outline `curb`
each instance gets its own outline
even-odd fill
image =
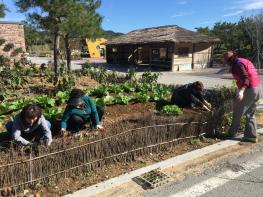
[[[239,141],[233,140],[226,140],[206,147],[189,152],[182,155],[179,155],[175,157],[159,162],[146,167],[141,168],[130,172],[111,179],[102,182],[91,186],[84,189],[82,189],[71,194],[66,195],[63,197],[84,197],[93,196],[115,187],[116,187],[129,182],[134,178],[142,174],[158,168],[163,169],[171,167],[175,165],[178,165],[183,163],[203,156],[207,154],[215,152],[231,146],[235,145],[239,143]],[[263,135],[263,128],[257,130],[258,134]]]

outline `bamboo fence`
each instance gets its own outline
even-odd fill
[[[38,156],[33,150],[25,156],[24,154],[19,155],[19,160],[1,165],[0,163],[0,188],[17,187],[35,183],[39,181],[44,181],[50,178],[59,178],[68,176],[72,173],[81,173],[94,170],[95,169],[117,161],[123,161],[127,162],[131,161],[136,157],[149,154],[150,153],[157,153],[176,144],[181,140],[184,140],[196,137],[206,131],[207,122],[193,122],[189,123],[182,123],[166,124],[149,126],[127,130],[117,134],[72,147],[60,146],[64,147],[59,150]],[[14,154],[12,150],[9,154]],[[64,143],[62,139],[60,143]]]

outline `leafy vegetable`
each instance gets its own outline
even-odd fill
[[[62,103],[66,102],[69,98],[69,92],[67,91],[58,91],[56,95],[56,98],[62,102],[60,103]]]
[[[122,92],[122,90],[120,86],[114,84],[109,86],[108,85],[108,89],[107,87],[109,93],[113,93],[117,94],[121,92]]]
[[[113,103],[118,104],[122,104],[127,105],[129,102],[130,100],[131,102],[132,98],[131,96],[125,96],[124,94],[120,93],[114,97],[113,102]]]
[[[157,101],[162,99],[162,96],[161,98],[162,94],[161,96],[160,93],[157,91],[153,91],[150,95],[150,101]]]
[[[55,99],[54,99],[47,95],[39,95],[41,96],[37,96],[35,99],[36,103],[40,104],[41,107],[45,108],[54,107],[55,105]]]
[[[135,90],[135,88],[133,84],[128,82],[127,82],[123,84],[122,87],[123,90],[128,93],[130,92],[134,92]]]
[[[101,97],[105,96],[109,94],[108,91],[107,87],[105,86],[99,86],[94,89],[93,90],[91,93],[92,95],[97,97]]]
[[[167,105],[163,107],[161,111],[163,113],[167,115],[178,115],[183,113],[181,109],[182,108],[180,108],[176,105]]]
[[[148,101],[150,98],[151,97],[146,94],[148,93],[139,92],[141,93],[136,93],[134,96],[134,100],[135,102],[139,102],[143,103]]]
[[[45,117],[50,120],[54,120],[60,116],[62,116],[62,109],[60,107],[56,107],[54,108],[49,108],[45,109],[44,114]]]

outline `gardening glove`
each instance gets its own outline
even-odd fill
[[[44,145],[48,147],[49,146],[51,145],[52,141],[53,140],[45,139],[44,141]]]
[[[241,89],[239,90],[238,91],[237,98],[240,102],[243,98],[244,96],[244,90],[246,89]]]
[[[69,132],[64,128],[63,127],[60,131],[61,135],[64,137],[65,137],[69,135]]]
[[[106,129],[101,125],[96,125],[96,129],[97,129],[102,132],[104,132]]]
[[[212,106],[208,101],[204,100],[204,104],[210,109],[212,108]]]
[[[211,112],[211,110],[205,105],[203,105],[202,108],[207,111]]]

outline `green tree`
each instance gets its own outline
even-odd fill
[[[52,42],[52,38],[49,32],[47,31],[39,30],[31,26],[27,21],[23,21],[24,28],[25,34],[25,39],[27,50],[28,51],[31,46],[38,45],[43,45],[47,44],[50,45],[54,42]]]
[[[47,30],[52,36],[53,34],[54,65],[55,77],[58,77],[58,64],[59,56],[61,55],[60,50],[60,38],[64,36],[67,40],[71,35],[83,35],[85,31],[85,35],[91,35],[96,32],[101,23],[101,19],[95,10],[100,6],[100,0],[52,0],[48,1],[44,0],[16,0],[16,4],[19,8],[21,12],[27,13],[29,23],[37,29]],[[67,49],[68,56],[70,56],[70,51],[71,50]],[[97,17],[100,20],[92,20]],[[66,59],[70,59],[70,57]]]
[[[256,62],[257,67],[260,68],[263,61],[263,12],[262,12],[258,14],[257,15],[245,18],[242,17],[239,23],[241,24],[239,25],[243,28],[246,35],[246,40],[247,48],[246,52],[249,53],[250,56],[253,61]]]
[[[5,5],[6,4],[0,3],[0,18],[3,18],[8,10]]]
[[[196,28],[197,32],[206,34],[210,36],[214,36],[220,38],[221,42],[217,45],[216,46],[214,50],[214,58],[217,62],[222,60],[222,54],[228,50],[232,50],[237,52],[237,54],[244,57],[249,58],[251,54],[251,43],[249,40],[248,34],[245,30],[245,24],[240,22],[236,23],[222,22],[216,23],[213,28],[209,29],[210,28]]]
[[[69,3],[66,5],[70,11],[68,13],[68,19],[64,21],[61,27],[61,31],[63,36],[65,45],[67,61],[67,66],[68,72],[70,72],[71,64],[71,51],[69,39],[79,37],[94,39],[102,35],[102,31],[103,32],[101,28],[102,18],[96,11],[100,6],[102,1],[98,0],[94,1],[95,0],[84,0],[83,2],[82,0],[80,4],[73,3]]]

